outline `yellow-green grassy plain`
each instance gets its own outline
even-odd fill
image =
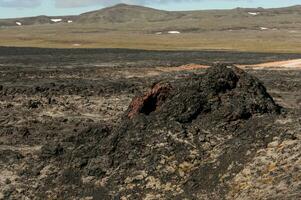
[[[261,52],[296,53],[301,53],[301,30],[270,29],[266,30],[216,30],[191,33],[171,34],[164,34],[158,35],[151,31],[119,30],[117,31],[91,25],[89,26],[64,25],[52,25],[13,27],[0,29],[0,46],[34,47],[53,48],[125,48],[136,49],[159,50],[231,50],[238,51]]]

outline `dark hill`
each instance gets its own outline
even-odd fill
[[[85,13],[80,15],[77,21],[83,23],[94,23],[98,22],[117,23],[121,23],[133,21],[167,21],[175,18],[180,16],[182,15],[172,12],[164,11],[145,7],[132,5],[123,4],[119,4],[117,5],[112,7],[106,8],[96,11]]]
[[[0,26],[19,26],[15,22],[20,22],[24,25],[58,24],[71,22],[78,22],[78,26],[86,24],[108,25],[106,24],[117,25],[124,24],[128,27],[143,29],[147,26],[153,27],[159,30],[170,28],[174,28],[180,30],[194,30],[217,29],[221,30],[228,29],[243,29],[241,28],[255,29],[261,26],[278,27],[298,27],[300,17],[298,17],[301,12],[301,6],[294,6],[290,7],[269,9],[257,8],[240,8],[228,10],[211,10],[189,11],[166,11],[140,6],[123,4],[119,4],[114,6],[74,16],[59,16],[53,17],[47,16],[43,16],[9,19],[0,19]],[[59,23],[51,21],[51,19],[61,19],[63,20]],[[257,14],[255,18],[253,13]]]
[[[279,113],[279,108],[258,79],[235,67],[223,65],[210,68],[206,73],[176,80],[172,82],[164,81],[156,84],[145,94],[134,98],[128,110],[124,115],[120,123],[112,132],[107,127],[87,127],[87,131],[68,137],[60,142],[51,142],[43,147],[40,157],[43,165],[57,166],[59,170],[56,174],[55,181],[42,183],[37,192],[42,198],[44,193],[50,190],[59,191],[56,197],[72,199],[81,195],[92,196],[96,199],[157,199],[222,199],[227,192],[227,182],[233,178],[252,157],[251,155],[259,148],[267,144],[276,133],[272,125],[274,119]],[[82,181],[78,177],[96,177],[96,183],[83,186]]]

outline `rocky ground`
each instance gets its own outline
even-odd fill
[[[301,70],[259,70],[247,69],[248,74],[234,67],[220,66],[209,69],[177,66],[189,63],[212,64],[219,60],[229,63],[251,64],[288,58],[297,58],[297,55],[280,55],[262,54],[245,54],[217,52],[182,53],[174,52],[167,53],[126,51],[122,50],[81,52],[62,50],[40,50],[3,48],[0,58],[1,69],[0,88],[0,199],[299,199],[301,195],[300,151],[301,143]]]

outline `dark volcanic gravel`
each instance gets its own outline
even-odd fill
[[[169,68],[173,64],[202,63],[208,58],[206,62],[211,63],[219,60],[233,62],[240,57],[240,63],[254,63],[272,59],[277,55],[267,54],[247,54],[216,52],[149,52],[129,50],[56,50],[1,48],[0,58],[1,69],[0,88],[0,199],[77,199],[81,200],[96,199],[224,199],[299,199],[301,181],[299,172],[301,147],[300,94],[301,73],[297,71],[250,70],[248,73],[230,65],[218,65],[207,70],[199,69],[184,71],[161,71],[157,66]],[[280,55],[277,59],[294,57],[298,55]]]
[[[113,134],[112,145],[111,149],[113,170],[116,174],[107,183],[122,195],[137,199],[142,196],[153,195],[165,199],[198,199],[202,196],[209,198],[222,198],[227,187],[224,183],[223,175],[230,173],[226,180],[249,159],[245,155],[247,151],[253,152],[268,141],[272,136],[268,123],[257,123],[262,120],[271,123],[274,116],[279,114],[280,109],[266,91],[265,87],[255,78],[235,67],[217,66],[208,69],[204,75],[196,75],[168,83],[158,83],[146,94],[133,100],[121,123]],[[234,165],[232,170],[228,171],[229,165]]]
[[[189,63],[206,64],[211,64],[215,62],[243,64],[253,64],[274,61],[300,58],[300,54],[272,53],[256,53],[229,51],[151,51],[141,50],[119,49],[51,49],[29,48],[0,47],[0,63],[8,65],[18,63],[23,66],[40,65],[34,67],[45,66],[51,66],[55,65],[60,66],[70,66],[74,67],[79,66],[88,66],[90,67],[100,63],[103,66],[129,66],[152,67],[160,65],[163,66],[175,66]]]
[[[100,124],[95,127],[89,126],[81,132],[57,141],[51,141],[42,146],[41,151],[36,161],[21,175],[26,179],[34,178],[40,184],[34,194],[46,199],[47,190],[59,198],[73,198],[88,195],[101,199],[107,199],[127,197],[131,199],[138,199],[152,195],[159,198],[199,198],[201,194],[209,197],[222,197],[228,189],[221,178],[228,172],[228,167],[232,164],[233,170],[226,179],[230,179],[233,173],[237,172],[242,164],[249,160],[245,155],[248,150],[252,153],[261,146],[266,145],[275,133],[270,124],[280,111],[259,80],[234,67],[218,66],[209,69],[204,75],[196,75],[168,83],[159,83],[153,87],[152,92],[134,100],[120,122],[110,135],[111,128]],[[51,166],[57,171],[51,175],[38,181],[41,171],[47,166]],[[96,180],[104,182],[96,184]],[[262,119],[266,123],[261,123]]]

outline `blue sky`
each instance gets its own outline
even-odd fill
[[[238,7],[266,7],[264,8],[281,7],[295,5],[301,5],[301,0],[0,0],[0,18],[6,18],[19,17],[43,15],[51,15],[49,16],[61,15],[78,14],[89,11],[98,9],[119,3],[137,4],[165,10],[191,10],[214,9],[226,9]]]

